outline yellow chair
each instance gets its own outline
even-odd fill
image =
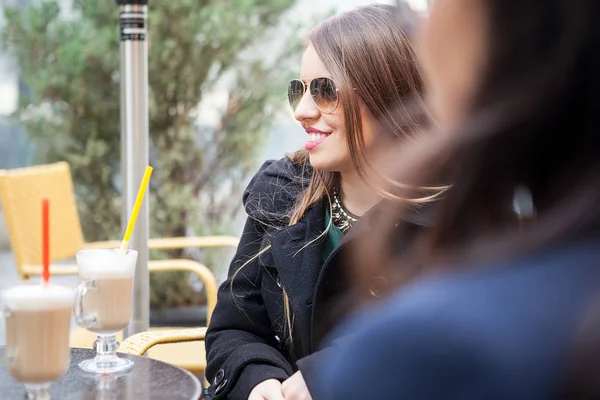
[[[206,364],[206,358],[204,344],[203,342],[207,328],[202,327],[198,328],[155,330],[139,333],[131,336],[121,343],[118,351],[124,353],[143,356],[146,352],[149,357],[162,360],[165,355],[175,352],[179,352],[185,346],[189,347],[194,341],[195,350],[193,354],[188,354],[187,359],[180,359],[184,363],[180,366],[197,375],[204,375]]]
[[[65,161],[57,163],[10,170],[0,170],[0,199],[18,272],[21,279],[26,280],[33,276],[40,276],[42,272],[41,259],[41,199],[47,197],[50,201],[50,238],[51,272],[52,276],[63,275],[77,275],[77,267],[73,260],[77,251],[87,248],[118,248],[120,244],[119,240],[88,243],[84,242],[79,216],[77,210],[69,165]],[[147,267],[151,272],[183,270],[197,274],[204,284],[207,296],[207,321],[216,303],[217,283],[211,271],[204,265],[195,261],[184,259],[150,260]],[[198,343],[196,347],[190,343],[181,345],[166,350],[149,352],[149,356],[187,369],[194,373],[203,373],[205,366],[204,347]],[[208,236],[149,239],[149,249],[169,249],[221,247],[235,248],[238,244],[238,238],[230,236]],[[91,348],[95,337],[90,331],[78,329],[72,333],[70,341],[71,347]],[[156,331],[169,331],[169,328],[157,328]],[[62,260],[68,260],[71,262],[56,264]]]

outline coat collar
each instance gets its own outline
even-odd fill
[[[321,257],[325,237],[319,237],[325,231],[325,209],[327,202],[322,200],[310,208],[298,223],[284,228],[272,236],[271,241],[274,266],[278,269],[282,283],[291,299],[299,299],[291,294],[301,292],[304,297],[309,296],[306,287],[313,287],[317,283],[322,265]],[[381,214],[389,212],[388,207],[398,207],[398,205],[384,200],[369,210],[344,237],[338,248],[348,242],[373,230],[377,229],[378,221],[381,221]],[[406,212],[398,222],[398,224],[409,224],[419,226],[429,226],[429,209],[420,212],[412,211]],[[309,299],[301,299],[306,303]]]

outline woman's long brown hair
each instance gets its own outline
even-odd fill
[[[415,139],[428,120],[422,95],[423,86],[418,67],[413,40],[417,16],[395,6],[375,4],[358,8],[331,18],[318,25],[307,38],[307,45],[313,46],[325,66],[338,85],[340,102],[343,106],[343,113],[348,146],[353,164],[361,177],[375,190],[383,196],[408,205],[420,206],[434,200],[444,189],[436,187],[425,187],[417,189],[418,196],[407,198],[398,197],[385,188],[373,184],[368,176],[380,175],[370,160],[363,137],[361,111],[371,113],[379,123],[379,140],[400,145]],[[286,214],[290,225],[297,224],[310,207],[325,199],[331,208],[330,195],[340,184],[340,173],[311,169],[311,177],[294,207]],[[292,344],[293,315],[290,308],[285,288],[283,293],[288,347]],[[288,155],[292,162],[304,168],[310,168],[308,151],[301,150]],[[395,181],[387,179],[390,186],[405,186]],[[241,266],[238,272],[247,264],[254,261],[256,256]],[[398,16],[402,16],[403,24],[398,24]],[[328,233],[326,229],[315,241]],[[268,247],[261,250],[260,254],[270,249]]]
[[[313,46],[321,60],[338,85],[340,102],[343,106],[346,137],[352,161],[357,172],[367,183],[371,183],[369,172],[379,173],[372,164],[366,151],[362,128],[361,106],[379,122],[378,132],[387,139],[398,143],[412,141],[422,131],[427,120],[422,94],[423,88],[413,42],[416,15],[403,15],[403,23],[398,25],[399,7],[376,4],[358,8],[327,20],[315,28],[307,39],[307,44]],[[309,207],[328,195],[339,182],[339,174],[335,172],[315,171],[305,192],[293,211],[289,224],[296,224]],[[404,199],[408,203],[423,204],[432,200],[441,188],[426,187],[422,196]],[[296,164],[308,164],[308,151],[301,150],[289,156]],[[383,196],[395,198],[385,188],[371,186]],[[390,180],[391,185],[403,185]]]
[[[416,136],[424,130],[427,116],[422,95],[423,85],[419,71],[413,40],[417,14],[408,14],[410,10],[388,5],[375,4],[358,8],[325,21],[315,28],[307,38],[307,45],[313,46],[324,65],[338,85],[338,95],[343,111],[347,143],[353,165],[361,178],[374,190],[384,197],[408,205],[420,206],[434,200],[444,191],[443,187],[425,186],[411,192],[419,194],[412,197],[398,197],[386,187],[377,186],[369,178],[375,174],[393,186],[406,186],[397,181],[389,179],[374,167],[367,153],[364,139],[361,109],[372,114],[379,124],[378,133],[383,136],[379,140],[401,145],[406,142],[414,141]],[[322,171],[314,169],[307,187],[291,213],[289,225],[296,224],[311,206],[326,198],[331,208],[330,195],[340,183],[340,174],[336,172]],[[304,165],[309,163],[308,151],[301,150],[289,156],[294,163]],[[289,307],[284,307],[290,345],[294,318]],[[284,290],[284,304],[290,303]],[[400,25],[398,18],[403,18]],[[329,226],[323,234],[327,234]]]
[[[600,108],[596,93],[600,90],[600,74],[595,72],[600,63],[593,50],[600,44],[600,29],[591,15],[600,15],[600,3],[589,0],[552,0],[514,4],[504,0],[479,0],[485,3],[489,18],[489,42],[486,68],[469,114],[455,131],[426,137],[418,146],[401,148],[398,159],[408,161],[394,166],[397,180],[417,186],[432,182],[444,182],[452,186],[428,213],[433,227],[419,234],[401,269],[405,281],[443,265],[447,268],[505,255],[510,256],[561,240],[577,231],[586,231],[600,224],[600,142],[598,117]],[[379,235],[369,242],[370,253],[383,254],[381,259],[366,263],[378,269],[393,266],[389,273],[398,271],[389,238],[397,228],[388,221],[396,221],[406,213],[405,207],[391,207],[396,219],[386,215]],[[537,217],[522,230],[512,206],[515,190],[520,187],[528,188],[536,208]],[[359,275],[378,273],[358,267]],[[521,40],[526,31],[528,40]]]
[[[550,247],[574,238],[600,234],[600,101],[600,58],[596,55],[600,44],[600,3],[596,0],[548,0],[540,1],[480,0],[483,4],[488,22],[485,70],[469,114],[455,131],[438,136],[427,145],[411,152],[414,159],[395,168],[397,179],[417,186],[430,182],[445,182],[453,186],[429,212],[432,227],[419,233],[409,249],[401,255],[396,253],[393,240],[398,231],[393,223],[407,213],[404,207],[390,207],[395,218],[388,214],[376,223],[382,228],[362,244],[367,251],[358,252],[356,265],[357,285],[361,286],[372,276],[383,275],[396,278],[396,288],[438,270],[454,270]],[[536,208],[536,218],[523,226],[519,224],[513,206],[515,190],[526,187]],[[585,347],[575,355],[598,355],[597,349]],[[600,338],[600,319],[596,319],[589,327]],[[600,385],[593,385],[596,397],[600,392]],[[600,375],[595,371],[591,374],[594,379]],[[598,366],[596,358],[590,365]]]

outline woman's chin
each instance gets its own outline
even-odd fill
[[[310,154],[309,160],[312,167],[319,170],[324,171],[333,172],[340,171],[340,167],[339,163],[333,162],[333,160],[329,159],[320,155],[316,155]]]

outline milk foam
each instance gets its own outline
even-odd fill
[[[3,302],[12,310],[45,310],[58,308],[71,307],[74,301],[74,290],[66,287],[51,284],[47,285],[42,284],[36,285],[24,285],[18,286],[5,290],[2,294]]]
[[[119,250],[95,249],[78,252],[76,257],[77,259],[79,274],[80,277],[87,280],[106,279],[132,278],[135,273],[135,269],[137,258],[137,252],[129,250],[126,254]]]

